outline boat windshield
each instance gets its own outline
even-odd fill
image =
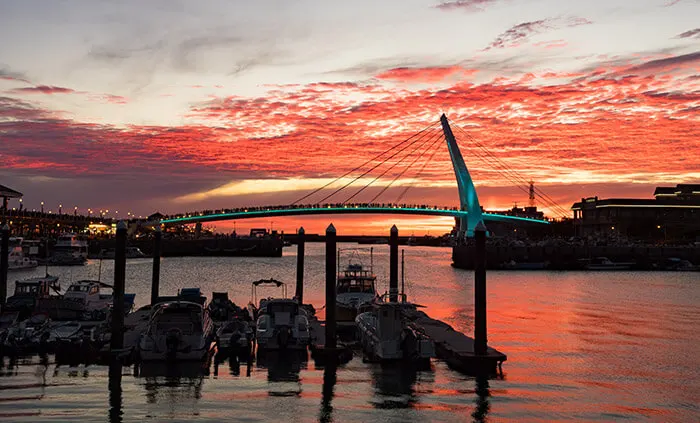
[[[68,289],[68,291],[79,292],[89,292],[90,290],[90,286],[88,285],[71,285]]]
[[[374,279],[372,278],[343,278],[338,280],[337,287],[337,293],[346,293],[350,292],[357,293],[368,293],[375,294]]]
[[[17,283],[15,287],[15,294],[32,294],[40,292],[40,285],[35,283],[27,284],[29,283]]]
[[[280,313],[289,313],[293,315],[297,313],[298,305],[292,302],[280,303],[272,302],[268,302],[267,306],[267,311],[269,314]]]

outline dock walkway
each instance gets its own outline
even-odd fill
[[[469,374],[480,374],[485,373],[494,374],[498,372],[502,363],[507,360],[508,356],[488,346],[486,355],[479,355],[474,352],[474,340],[451,327],[449,324],[432,318],[422,311],[406,308],[404,312],[404,317],[413,328],[431,339],[435,343],[436,353],[439,358],[446,361],[448,365],[456,370]]]

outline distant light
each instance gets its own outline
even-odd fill
[[[612,225],[611,230],[615,230],[615,227],[613,226]]]
[[[657,229],[661,229],[661,225],[657,225]]]

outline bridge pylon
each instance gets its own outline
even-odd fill
[[[459,227],[460,235],[470,237],[474,237],[474,229],[479,223],[483,224],[483,219],[481,207],[478,198],[473,182],[458,145],[452,131],[446,116],[443,113],[440,119],[457,181],[460,201],[460,210],[468,212],[466,219],[459,219]]]

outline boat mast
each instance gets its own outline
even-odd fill
[[[370,247],[370,273],[373,274],[374,274],[373,269],[373,247]]]

